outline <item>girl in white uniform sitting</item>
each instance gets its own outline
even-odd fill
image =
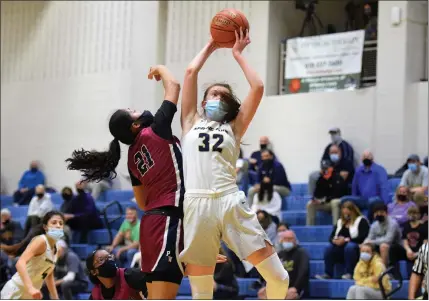
[[[45,282],[49,290],[51,299],[58,299],[58,295],[53,274],[57,257],[57,249],[56,245],[57,241],[63,237],[64,217],[60,212],[54,211],[50,211],[42,218],[42,226],[45,234],[36,236],[27,247],[19,259],[16,265],[17,272],[13,276],[6,284],[1,291],[1,299],[42,299],[42,294],[40,290]]]

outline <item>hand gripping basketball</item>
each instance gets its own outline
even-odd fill
[[[241,26],[238,34],[236,30],[235,32],[236,40],[234,45],[232,49],[233,55],[236,55],[241,54],[245,47],[251,43],[248,29],[245,30],[245,33],[243,33],[243,28],[242,30]]]

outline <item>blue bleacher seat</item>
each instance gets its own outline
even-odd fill
[[[310,260],[323,260],[325,250],[329,245],[328,239],[326,239],[326,242],[299,242],[300,246],[306,250],[308,255],[309,255]]]
[[[292,226],[291,229],[294,230],[298,239],[301,243],[306,242],[327,242],[332,231],[333,227],[331,226],[313,226],[309,227],[303,226]]]
[[[185,296],[181,295],[178,295],[176,298],[176,300],[192,300],[192,296],[190,295]]]
[[[76,296],[78,300],[88,300],[90,296],[90,294],[88,293],[83,293],[79,294]]]
[[[107,229],[100,229],[98,230],[93,230],[88,233],[88,242],[89,244],[100,245],[108,245],[112,242],[109,239],[109,233]],[[113,239],[117,232],[117,231],[113,229],[112,228],[112,233]]]
[[[85,260],[97,247],[97,245],[81,244],[71,244],[71,247],[74,252],[78,255],[80,259]]]
[[[21,217],[13,218],[14,220],[19,222],[24,230],[25,228],[25,224],[27,217],[28,216],[25,216]]]
[[[302,196],[290,196],[285,199],[287,200],[284,200],[282,206],[282,210],[306,210],[306,205],[311,198],[311,196],[309,195],[306,195]]]
[[[120,202],[126,201],[130,201],[134,196],[134,194],[132,190],[110,190],[106,192],[105,202],[117,201]]]
[[[13,204],[13,196],[5,195],[0,195],[0,199],[1,207],[4,208],[8,206],[14,205]]]
[[[297,184],[291,184],[292,191],[291,192],[290,196],[303,196],[308,194],[308,185],[305,183],[299,183]]]
[[[7,207],[10,211],[13,218],[26,217],[27,217],[28,209],[29,206],[27,205],[23,206],[17,206],[19,207],[11,206]]]
[[[52,201],[54,205],[59,205],[59,208],[63,203],[64,201],[61,195],[62,194],[56,193],[52,193],[51,196],[51,201]]]
[[[282,211],[282,222],[285,222],[292,226],[294,225],[298,225],[303,226],[306,224],[306,210],[290,210],[286,211]],[[332,217],[330,213],[321,211],[316,212],[316,225],[331,225],[332,223]]]
[[[125,218],[125,216],[123,215],[117,220],[110,224],[112,229],[119,230],[119,229],[123,222]],[[113,220],[119,216],[117,215],[108,215],[107,217],[109,221]],[[105,223],[104,217],[102,214],[100,217],[102,221],[104,226],[106,227],[107,225]]]
[[[395,192],[396,188],[399,186],[401,179],[402,178],[392,178],[388,180],[389,188],[391,192]]]

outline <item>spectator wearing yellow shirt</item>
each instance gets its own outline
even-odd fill
[[[135,254],[139,249],[139,238],[140,223],[138,220],[137,209],[134,207],[128,207],[126,210],[126,217],[113,241],[111,245],[105,249],[109,252],[113,252],[122,267],[130,267],[132,261]]]
[[[371,299],[383,299],[378,280],[381,275],[386,269],[381,257],[376,253],[373,245],[369,244],[362,244],[360,250],[360,259],[354,270],[354,276],[355,284],[349,288],[347,295],[347,300],[354,299],[364,300]],[[386,292],[391,291],[391,284],[388,276],[385,276],[382,281],[383,286]]]

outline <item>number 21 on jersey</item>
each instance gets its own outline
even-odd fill
[[[213,137],[210,137],[210,135],[206,133],[199,133],[199,138],[203,139],[202,140],[201,142],[202,142],[199,146],[199,151],[202,152],[206,152],[210,151],[210,140],[215,141],[211,149],[213,152],[217,152],[221,153],[222,152],[222,148],[221,146],[224,140],[224,138],[222,134],[218,134],[216,133],[211,136]]]
[[[138,170],[142,177],[152,168],[155,164],[146,146],[143,144],[140,151],[136,152],[134,156],[134,162],[136,165]]]

